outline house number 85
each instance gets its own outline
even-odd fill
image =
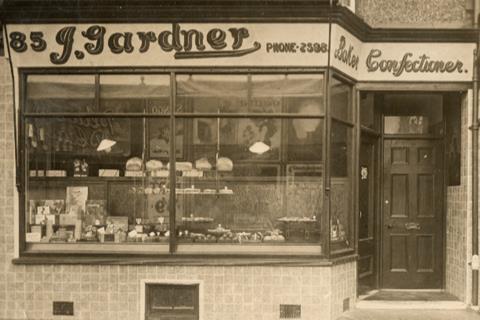
[[[23,52],[27,50],[26,35],[20,32],[11,32],[10,35],[10,46],[14,51],[19,52]],[[44,35],[43,32],[30,32],[30,45],[33,50],[39,52],[45,50],[47,46],[46,42],[43,38]]]

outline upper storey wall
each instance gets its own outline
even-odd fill
[[[375,0],[356,0],[356,14],[372,27],[377,28],[460,28],[471,27],[473,14],[473,0]]]

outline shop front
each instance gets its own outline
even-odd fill
[[[120,18],[114,23],[89,18],[70,24],[56,19],[27,23],[6,19],[4,40],[14,85],[15,149],[18,207],[15,213],[17,254],[12,264],[33,271],[52,265],[53,288],[47,289],[52,299],[32,299],[33,309],[51,317],[51,303],[68,300],[78,318],[130,316],[135,319],[154,319],[169,316],[187,319],[291,318],[316,319],[320,313],[329,320],[353,306],[358,292],[379,288],[414,289],[445,289],[465,299],[466,289],[450,278],[452,273],[468,271],[450,262],[448,247],[467,245],[451,242],[453,225],[451,195],[465,186],[468,123],[475,43],[469,33],[432,31],[428,34],[374,31],[342,8],[327,7],[320,17],[213,19],[133,19]],[[71,275],[79,290],[62,299],[55,280],[57,271]],[[94,292],[98,303],[82,295]]]

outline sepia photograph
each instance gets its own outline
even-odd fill
[[[284,320],[480,320],[479,198],[480,194],[480,0],[0,0],[0,320]]]

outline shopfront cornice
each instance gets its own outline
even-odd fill
[[[336,0],[331,7],[329,0],[287,0],[283,1],[275,0],[246,0],[236,1],[230,0],[168,1],[158,1],[146,0],[132,1],[106,0],[102,1],[82,0],[72,1],[58,0],[54,1],[6,0],[0,6],[0,19],[5,24],[72,23],[151,23],[174,22],[263,22],[290,23],[313,22],[323,23],[332,22],[340,25],[364,42],[475,42],[478,36],[478,30],[473,28],[455,29],[421,29],[389,28],[372,28],[359,17],[346,8],[336,5]]]

